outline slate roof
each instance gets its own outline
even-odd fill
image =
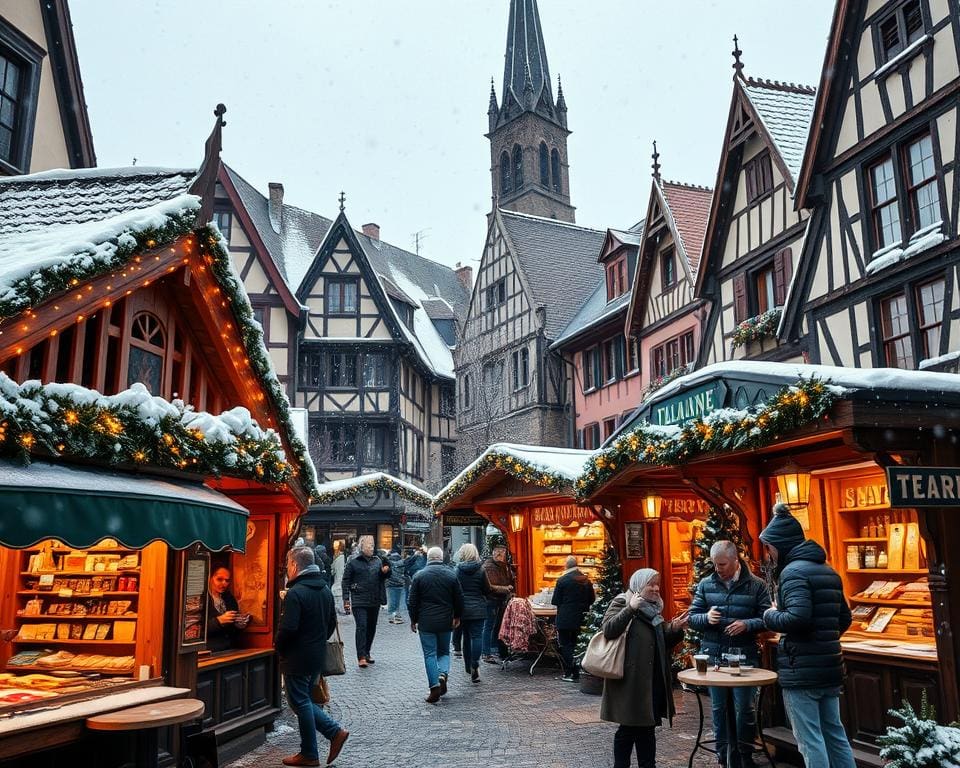
[[[499,209],[499,213],[508,237],[513,245],[512,254],[522,269],[533,296],[534,303],[546,306],[546,334],[549,339],[557,339],[584,303],[594,291],[598,282],[603,276],[603,267],[597,263],[597,257],[606,235],[605,231],[591,229],[564,222]]]
[[[792,176],[792,183],[795,184],[799,176],[817,93],[813,87],[752,78],[741,81],[743,89],[763,122]]]
[[[174,169],[126,167],[120,168],[45,171],[41,173],[0,179],[0,234],[30,232],[53,225],[60,226],[100,221],[165,202],[187,193],[196,174],[196,169]]]
[[[668,206],[690,265],[691,275],[695,280],[698,270],[714,191],[710,188],[668,181],[664,181],[660,186]]]
[[[624,314],[630,302],[632,294],[632,289],[618,297],[608,302],[606,296],[606,280],[602,279],[594,291],[576,313],[561,333],[558,339],[550,347],[554,349],[559,348],[596,325],[609,319],[613,316]]]

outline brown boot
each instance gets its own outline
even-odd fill
[[[288,757],[282,758],[283,765],[290,766],[319,766],[320,764],[319,759],[310,759],[303,756],[301,753]]]
[[[326,765],[329,766],[335,762],[341,751],[346,741],[350,734],[346,729],[341,728],[331,741],[330,749],[327,759]]]
[[[446,695],[447,691],[447,675],[441,674],[439,677],[439,687],[441,696]]]
[[[433,686],[430,688],[430,692],[429,696],[425,699],[426,703],[434,704],[440,701],[441,693],[441,688],[438,684],[438,686]]]

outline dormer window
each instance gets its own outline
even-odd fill
[[[0,173],[29,173],[30,161],[39,92],[41,59],[45,54],[30,40],[0,18]]]
[[[671,247],[662,252],[660,258],[662,291],[666,291],[675,285],[677,281],[675,249]]]
[[[920,0],[909,0],[893,10],[890,14],[881,20],[876,27],[876,39],[880,62],[884,63],[895,57],[925,34],[925,27],[922,8]]]
[[[772,166],[769,151],[764,152],[747,162],[744,166],[744,171],[746,182],[747,198],[749,203],[753,203],[768,193],[773,188]]]
[[[356,315],[358,311],[358,285],[356,280],[328,279],[326,292],[327,314],[332,315]]]
[[[489,311],[505,303],[506,301],[506,279],[502,278],[487,287],[485,291],[486,299],[486,309]]]
[[[627,279],[626,258],[620,258],[608,264],[606,269],[607,301],[611,301],[627,292]]]

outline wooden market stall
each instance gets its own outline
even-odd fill
[[[667,493],[681,485],[710,505],[725,505],[738,515],[744,535],[758,557],[757,537],[778,498],[789,504],[810,538],[825,546],[830,563],[840,573],[855,619],[842,641],[847,671],[842,714],[861,765],[879,765],[876,737],[896,722],[887,713],[905,699],[918,706],[923,693],[945,723],[956,719],[960,705],[960,679],[956,663],[960,649],[960,585],[952,584],[948,575],[960,565],[954,542],[960,540],[960,520],[952,508],[960,503],[960,457],[951,426],[960,414],[960,381],[953,375],[887,370],[861,370],[787,364],[739,362],[735,365],[712,365],[678,380],[657,393],[624,431],[590,463],[579,487],[581,500],[624,513],[624,499]],[[922,480],[902,480],[899,496],[907,496],[893,503],[886,471],[921,472]],[[927,498],[928,478],[919,468],[944,467],[952,497],[938,485]],[[787,747],[794,741],[779,708],[774,714],[780,726],[765,732]],[[776,642],[769,644],[771,663],[776,666]],[[665,414],[684,414],[670,423]]]

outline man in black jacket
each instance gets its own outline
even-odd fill
[[[425,702],[435,704],[446,693],[450,662],[450,645],[452,629],[459,625],[464,609],[464,598],[462,588],[454,570],[446,567],[443,561],[443,551],[439,546],[428,549],[426,567],[417,573],[412,580],[408,606],[412,631],[419,632],[430,692]]]
[[[552,597],[552,604],[557,606],[556,625],[557,633],[564,671],[562,680],[569,682],[579,681],[579,669],[574,660],[574,652],[578,635],[582,627],[584,615],[596,599],[594,588],[588,577],[578,569],[577,557],[571,555],[566,558],[564,574],[558,579]]]
[[[826,563],[826,552],[817,542],[805,539],[802,528],[785,504],[776,504],[772,521],[759,535],[769,559],[774,566],[778,582],[777,603],[763,614],[767,629],[781,633],[777,659],[779,679],[785,706],[800,751],[808,768],[855,768],[854,757],[840,718],[839,697],[843,679],[843,664],[840,636],[852,625],[851,613],[844,596],[842,582],[836,571]]]
[[[315,561],[313,551],[307,547],[298,547],[287,553],[287,588],[275,643],[284,677],[284,684],[291,707],[297,716],[301,741],[300,753],[281,760],[285,766],[320,766],[316,731],[331,741],[327,766],[336,759],[350,734],[311,700],[311,691],[324,666],[327,640],[336,629],[337,619],[332,594]]]
[[[701,643],[700,652],[718,661],[733,648],[739,648],[744,662],[755,666],[759,664],[758,634],[764,630],[763,613],[772,605],[765,582],[751,573],[748,564],[740,559],[736,546],[729,540],[718,540],[709,549],[714,572],[698,583],[689,611],[690,627],[700,633]],[[756,736],[756,706],[757,688],[745,686],[733,689],[716,687],[710,688],[717,753],[720,763],[735,768],[753,765],[753,746]],[[735,727],[735,738],[731,740],[727,723]]]
[[[376,632],[381,604],[385,603],[385,582],[390,574],[390,566],[374,554],[374,541],[372,536],[362,536],[360,540],[360,553],[347,563],[342,580],[343,601],[345,613],[353,613],[355,620],[355,632],[356,648],[359,667],[364,668],[373,663],[370,652]]]

